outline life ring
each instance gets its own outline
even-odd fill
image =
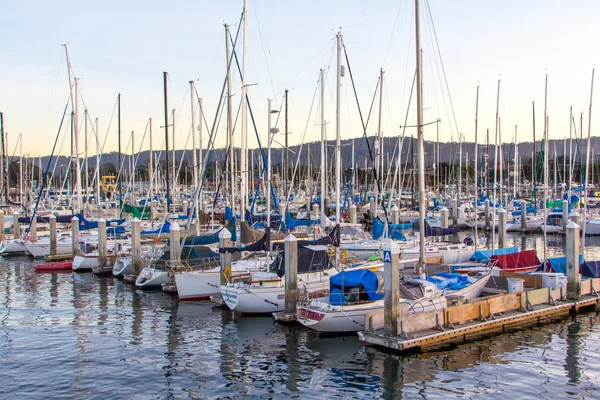
[[[228,281],[231,277],[232,274],[231,269],[229,266],[224,267],[221,272],[221,277],[223,281]]]

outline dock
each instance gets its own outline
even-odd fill
[[[389,335],[382,329],[383,321],[375,315],[366,315],[368,330],[358,333],[360,340],[370,345],[396,352],[423,351],[436,350],[447,346],[479,339],[483,337],[556,321],[597,306],[600,301],[600,278],[584,280],[579,283],[581,296],[576,300],[567,300],[567,289],[563,287],[554,289],[550,287],[492,296],[470,303],[448,307],[443,309],[399,316],[397,330],[398,335]]]

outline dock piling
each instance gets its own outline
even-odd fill
[[[134,271],[134,275],[137,276],[141,273],[142,268],[140,243],[141,241],[141,230],[140,221],[138,218],[134,218],[131,225],[132,231],[131,239],[132,253],[132,263]]]
[[[181,245],[181,227],[177,222],[173,222],[170,228],[170,260],[172,264],[176,264],[180,261]]]
[[[354,224],[358,223],[357,222],[357,206],[354,204],[353,203],[350,207],[350,222]]]
[[[98,231],[99,231],[98,235],[99,239],[98,243],[99,261],[99,267],[101,271],[107,266],[107,249],[106,245],[107,240],[106,231],[106,221],[103,217],[98,220]]]
[[[580,231],[580,226],[574,222],[570,222],[566,228],[566,243],[567,275],[568,284],[567,285],[567,298],[570,300],[578,300],[581,294],[581,290],[579,268]]]
[[[71,220],[72,230],[72,254],[73,258],[76,257],[79,252],[79,240],[80,236],[79,227],[79,219],[77,216],[73,216]]]
[[[569,220],[569,204],[567,200],[563,200],[562,208],[562,212],[563,218],[562,217],[563,230],[563,234],[566,234],[567,227]]]
[[[395,204],[392,208],[393,222],[393,224],[399,224],[400,220],[400,210]]]
[[[32,216],[31,223],[30,234],[33,238],[37,238],[37,216],[35,217]]]
[[[490,203],[489,199],[486,199],[485,202],[485,229],[488,230],[490,229]]]
[[[526,202],[527,201],[523,200],[521,202],[521,230],[524,231],[527,229],[527,218],[526,220],[527,214]]]
[[[443,229],[448,228],[449,212],[448,207],[447,209],[444,205],[440,211],[441,222],[441,226]],[[444,241],[447,241],[449,237],[445,236],[443,238]]]
[[[384,246],[384,288],[385,292],[384,299],[384,330],[386,335],[394,336],[398,336],[398,327],[400,308],[399,268],[400,250],[397,244],[392,240],[388,240]]]
[[[227,281],[231,274],[231,262],[232,260],[231,253],[226,252],[222,253],[220,252],[221,277],[220,282],[221,285],[226,285]],[[226,248],[232,246],[231,237],[232,236],[229,230],[224,227],[219,233],[219,248]]]
[[[298,268],[297,258],[298,252],[298,240],[294,235],[290,234],[284,238],[285,264],[285,312],[288,314],[292,314],[295,316],[296,305],[299,300],[298,280],[297,276]]]
[[[498,236],[499,242],[498,247],[502,248],[506,247],[506,234],[507,214],[505,209],[501,207],[498,211]]]
[[[57,253],[57,236],[56,221],[56,217],[53,213],[49,218],[50,230],[50,255],[54,257]],[[18,228],[18,224],[16,219],[13,222]]]
[[[4,212],[0,210],[0,241],[3,241],[4,239]]]

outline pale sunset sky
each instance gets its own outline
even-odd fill
[[[117,150],[116,96],[122,93],[122,151],[126,152],[130,134],[135,131],[137,149],[149,149],[148,136],[142,141],[149,117],[153,118],[155,151],[164,145],[163,89],[162,72],[169,72],[169,109],[176,109],[176,148],[191,148],[190,135],[191,121],[189,80],[195,80],[196,90],[203,99],[207,124],[212,125],[226,69],[224,23],[229,24],[235,36],[243,8],[243,1],[70,1],[21,0],[3,5],[1,31],[3,39],[0,81],[0,109],[4,114],[10,154],[14,150],[18,134],[22,134],[24,154],[49,155],[70,92],[63,44],[67,42],[73,71],[80,80],[80,129],[83,142],[83,109],[88,108],[91,120],[99,119],[99,136],[105,152]],[[569,106],[573,106],[579,132],[579,116],[583,112],[584,137],[587,133],[592,70],[600,58],[599,0],[575,1],[464,1],[424,0],[421,6],[425,123],[441,118],[440,141],[457,140],[460,131],[468,142],[474,139],[476,85],[480,86],[479,119],[479,142],[483,143],[486,128],[494,132],[498,78],[501,82],[499,114],[503,142],[512,142],[518,129],[517,141],[532,141],[532,101],[535,101],[537,139],[543,135],[544,81],[548,73],[548,94],[549,138],[564,138],[569,136]],[[268,98],[274,99],[274,108],[280,108],[284,89],[289,89],[290,143],[317,141],[320,136],[317,87],[320,68],[328,70],[325,99],[328,139],[335,136],[335,35],[341,28],[364,117],[368,114],[381,67],[385,71],[382,114],[382,126],[385,137],[398,137],[404,122],[415,64],[414,1],[400,0],[371,2],[351,0],[299,1],[248,0],[248,71],[249,95],[261,140],[266,136]],[[342,139],[361,136],[362,131],[349,73],[345,74],[342,91]],[[238,109],[241,96],[241,81],[235,68],[232,91],[234,112]],[[595,103],[592,116],[592,135],[597,136],[600,125],[600,104]],[[378,95],[367,127],[370,135],[377,131]],[[61,155],[70,152],[66,122],[59,142]],[[225,115],[217,131],[216,147],[224,146]],[[425,128],[425,140],[436,139],[435,124]],[[87,148],[92,156],[96,141],[90,129]],[[416,123],[414,99],[409,111],[409,125]],[[257,142],[253,129],[249,131],[249,145],[254,148]],[[235,141],[239,147],[240,126],[238,122]],[[237,45],[241,63],[241,35]]]

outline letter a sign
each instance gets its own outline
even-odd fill
[[[391,257],[391,251],[387,250],[386,249],[383,253],[383,261],[386,263],[390,263],[392,262]]]

